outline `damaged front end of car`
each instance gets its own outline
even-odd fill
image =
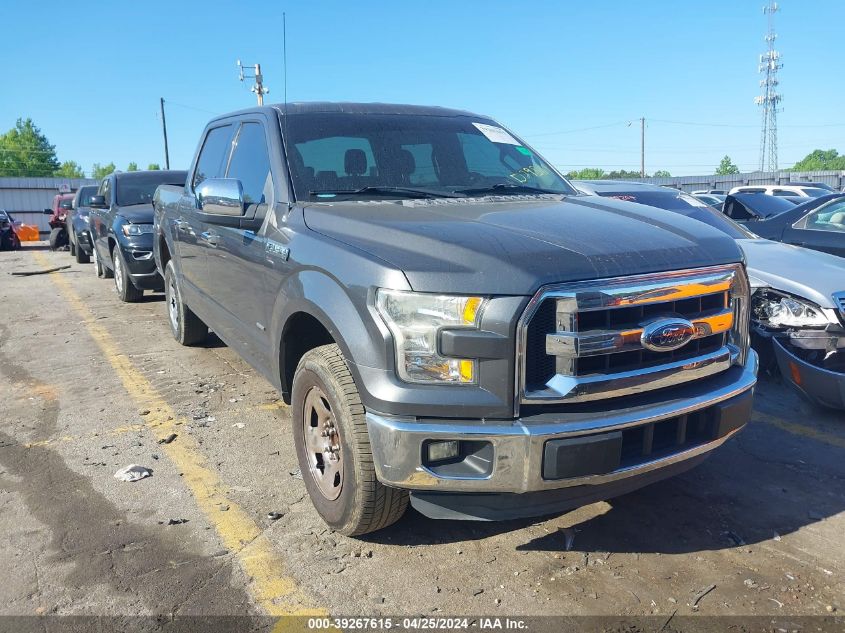
[[[763,366],[778,367],[783,378],[811,400],[823,406],[845,410],[845,291],[831,294],[829,305],[821,305],[804,298],[766,286],[759,286],[754,289],[751,302],[752,340],[761,356]]]

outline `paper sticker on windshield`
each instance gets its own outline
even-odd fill
[[[490,142],[516,145],[520,145],[520,142],[518,141],[505,130],[499,127],[490,125],[473,122],[473,124]]]

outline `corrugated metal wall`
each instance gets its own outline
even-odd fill
[[[0,208],[4,209],[13,215],[15,220],[30,225],[37,225],[40,232],[49,232],[50,228],[48,222],[49,216],[43,214],[43,209],[51,207],[54,196],[59,193],[59,187],[64,184],[69,186],[75,192],[80,186],[99,183],[96,179],[36,178],[1,177],[0,182]]]
[[[707,189],[721,189],[728,190],[734,186],[773,184],[799,184],[803,182],[821,182],[830,185],[840,192],[845,185],[845,171],[816,171],[800,172],[779,171],[775,172],[758,172],[720,176],[714,175],[661,178],[638,178],[632,180],[676,187],[688,192]]]

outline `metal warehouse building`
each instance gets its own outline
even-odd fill
[[[76,191],[80,186],[99,183],[94,179],[76,179],[45,177],[0,177],[0,209],[4,209],[13,215],[14,219],[25,224],[38,226],[40,232],[49,233],[50,229],[48,221],[49,217],[43,213],[44,209],[51,207],[54,196],[59,193],[61,189],[67,188],[71,191]]]

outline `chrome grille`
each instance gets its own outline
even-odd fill
[[[520,402],[581,402],[621,396],[669,386],[715,374],[727,369],[738,360],[744,363],[744,346],[731,343],[733,329],[743,334],[747,307],[747,283],[740,266],[727,266],[586,282],[544,288],[533,298],[520,322],[518,391]]]

